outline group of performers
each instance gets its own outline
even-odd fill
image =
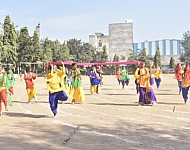
[[[128,72],[125,68],[123,65],[121,72],[119,67],[116,72],[116,77],[119,84],[119,86],[121,82],[122,85],[122,89],[124,89],[125,85],[128,86],[130,80]]]
[[[7,112],[8,110],[8,105],[12,106],[12,100],[11,95],[15,94],[14,93],[13,91],[14,81],[14,75],[10,68],[7,67],[6,70],[1,66],[0,67],[0,118],[2,115],[2,103],[4,103],[5,109]]]
[[[149,69],[146,67],[144,62],[141,62],[139,66],[137,68],[134,75],[137,94],[139,94],[139,105],[149,104],[153,104],[157,102],[156,97],[152,88],[155,82],[158,89],[160,88],[161,81],[162,75],[162,71],[158,65],[155,65],[151,64]],[[128,72],[125,68],[123,66],[121,72],[119,67],[116,72],[116,77],[119,84],[122,83],[122,87],[124,90],[124,86],[129,84],[130,79],[128,73]]]
[[[67,100],[73,104],[76,103],[81,103],[85,101],[85,96],[82,84],[81,69],[77,67],[77,63],[73,63],[70,70],[65,67],[63,62],[61,65],[56,65],[50,64],[48,67],[47,80],[46,84],[49,91],[49,102],[51,110],[53,113],[53,117],[55,117],[57,113],[58,103],[59,100],[63,102]],[[139,100],[138,105],[150,104],[154,105],[153,104],[157,102],[157,100],[154,92],[152,87],[155,82],[158,90],[161,84],[162,75],[162,71],[158,65],[150,65],[150,68],[146,67],[144,62],[141,62],[137,68],[134,74],[135,81],[137,94],[139,94]],[[12,103],[11,95],[13,95],[14,75],[10,68],[7,68],[6,71],[1,67],[0,68],[0,116],[2,116],[2,101],[5,106],[5,110],[9,111],[8,110],[8,103],[11,107]],[[188,64],[183,65],[177,64],[175,68],[175,79],[177,79],[179,90],[179,95],[182,90],[182,94],[185,104],[188,99],[188,94],[190,83],[190,68]],[[86,71],[90,81],[90,92],[91,94],[95,93],[99,94],[101,86],[103,85],[103,75],[102,77],[103,72],[100,66],[93,66],[90,70]],[[33,81],[36,79],[36,75],[31,72],[29,68],[27,68],[23,77],[25,81],[26,85],[26,89],[28,97],[28,103],[31,103],[32,99],[38,102],[36,96],[36,88]],[[118,83],[122,85],[123,90],[125,86],[129,84],[130,80],[128,72],[123,66],[122,69],[118,68],[116,71],[116,76]]]
[[[49,72],[47,75],[47,85],[49,92],[49,99],[50,107],[55,117],[57,113],[58,100],[63,101],[69,100],[73,104],[77,102],[82,103],[85,99],[84,91],[82,86],[81,69],[77,68],[77,64],[73,62],[71,70],[66,70],[64,64],[60,66],[53,65],[49,66]],[[158,65],[150,65],[150,69],[146,67],[144,62],[141,62],[137,68],[134,75],[135,79],[137,94],[139,94],[139,105],[149,104],[153,104],[157,102],[157,100],[154,92],[152,87],[155,82],[158,90],[160,87],[162,76],[162,71]],[[179,92],[183,91],[182,92],[185,103],[187,102],[188,96],[187,97],[190,84],[190,70],[188,65],[182,67],[179,63],[175,69],[175,76],[178,82]],[[100,88],[103,84],[102,77],[103,72],[100,66],[96,67],[94,66],[86,73],[89,77],[90,81],[90,92],[91,94],[100,92]],[[128,85],[130,80],[128,72],[123,66],[121,72],[119,67],[116,72],[116,76],[119,84],[122,84],[122,88],[124,89],[125,85]],[[29,101],[34,98],[36,93],[35,88],[32,83],[27,85],[27,93],[33,93],[32,96],[28,95]],[[34,75],[29,75],[31,80],[37,77]],[[30,81],[27,75],[23,79]],[[33,88],[30,88],[30,84],[31,86]]]
[[[154,105],[157,101],[155,94],[152,87],[154,83],[154,79],[155,81],[158,89],[160,87],[162,72],[159,66],[157,65],[155,66],[151,65],[149,70],[147,67],[146,67],[144,62],[141,62],[139,66],[136,70],[134,75],[135,79],[136,88],[137,92],[138,95],[139,93],[139,105],[150,104]]]
[[[49,92],[49,99],[50,107],[55,117],[57,113],[57,110],[58,100],[62,101],[66,101],[67,100],[73,104],[76,103],[83,103],[85,100],[85,96],[82,84],[82,77],[81,73],[82,69],[78,68],[77,69],[77,64],[75,63],[72,64],[72,68],[69,70],[65,68],[64,63],[62,63],[62,66],[50,65],[48,70],[47,79],[47,85]],[[89,76],[90,82],[90,92],[91,94],[100,92],[100,88],[103,84],[103,79],[102,75],[103,73],[102,68],[98,66],[97,68],[93,66],[88,72],[87,70],[87,75]]]
[[[67,70],[67,73],[64,65],[62,62],[62,66],[50,65],[48,69],[47,80],[47,85],[49,92],[49,99],[50,107],[55,117],[57,113],[57,110],[58,100],[63,101],[69,100],[72,104],[76,103],[80,103],[84,102],[85,98],[84,91],[82,85],[82,79],[80,69],[78,68],[76,63],[73,63],[72,66],[71,70]],[[68,79],[68,77],[70,77],[73,79]],[[71,80],[71,84],[69,83]]]
[[[150,69],[147,68],[143,62],[141,62],[140,66],[136,69],[134,77],[135,77],[135,82],[137,91],[137,95],[139,92],[139,105],[150,104],[156,103],[156,97],[152,88],[152,85],[154,84],[154,80],[155,81],[157,89],[161,88],[160,87],[161,82],[162,78],[162,71],[158,65],[152,66],[154,65],[150,65]],[[179,95],[182,91],[182,96],[186,105],[187,102],[188,100],[188,93],[190,85],[190,67],[188,63],[181,65],[179,62],[174,69],[175,77],[173,77],[177,80],[179,91]]]
[[[175,68],[174,70],[175,76],[174,78],[177,79],[179,91],[179,95],[182,91],[182,95],[185,103],[186,104],[188,100],[188,93],[190,85],[190,67],[188,63],[182,65],[179,63],[178,63]]]

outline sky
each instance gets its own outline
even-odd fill
[[[73,38],[79,39],[83,42],[89,42],[89,35],[99,32],[103,33],[104,35],[108,35],[108,28],[110,23],[124,23],[126,19],[133,19],[133,43],[142,42],[146,40],[153,41],[153,40],[172,39],[182,39],[182,37],[185,32],[190,30],[190,0],[1,0],[0,7],[0,22],[3,23],[6,15],[10,16],[11,20],[18,27],[15,29],[19,30],[23,27],[27,26],[30,34],[32,36],[36,26],[40,23],[40,38],[45,38],[47,37],[52,40],[58,39],[61,43]]]

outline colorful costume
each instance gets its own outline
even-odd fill
[[[120,70],[119,68],[116,72],[116,77],[119,84],[120,86],[121,78]]]
[[[63,90],[63,86],[62,88],[63,82],[63,77],[64,73],[63,70],[58,70],[55,72],[54,73],[52,68],[50,72],[47,76],[47,85],[49,92],[49,101],[50,107],[55,117],[57,113],[57,110],[58,100],[62,101],[66,101],[68,98],[68,97],[64,91]]]
[[[137,79],[139,79],[139,105],[147,104],[156,103],[156,97],[152,88],[150,85],[150,78],[149,69],[145,67],[140,67],[136,69],[134,76]]]
[[[78,102],[81,103],[85,100],[85,97],[82,85],[82,82],[80,70],[77,68],[76,69],[72,69],[70,73],[72,77],[72,81],[70,93],[70,96],[73,98],[72,103]]]
[[[128,86],[130,78],[129,79],[128,71],[124,69],[121,71],[121,79],[122,87],[124,90],[124,86],[127,85]]]
[[[60,79],[60,85],[62,89],[66,94],[67,95],[69,100],[70,100],[69,93],[70,89],[68,85],[68,84],[67,80],[68,82],[67,76],[65,71],[65,67],[59,67],[61,68],[56,70],[58,75],[59,75]]]
[[[13,90],[14,82],[14,75],[12,71],[8,72],[7,73],[6,79],[6,83],[7,97],[8,101],[10,106],[12,106],[12,102],[11,93],[13,95],[14,94]]]
[[[158,65],[154,70],[154,75],[157,88],[158,90],[160,87],[160,86],[162,75],[162,71]]]
[[[179,95],[181,93],[182,87],[182,80],[183,68],[181,66],[177,65],[174,70],[175,74],[175,78],[177,79],[179,90]]]
[[[101,68],[99,67],[98,66],[97,72],[99,75],[99,82],[100,86],[102,86],[104,82],[103,76],[103,72]]]
[[[184,69],[184,70],[182,82],[182,94],[185,104],[188,100],[188,93],[190,85],[190,70],[189,66]]]
[[[31,103],[29,102],[33,99],[35,99],[36,95],[36,87],[34,85],[33,80],[37,79],[36,78],[36,75],[30,72],[26,72],[24,75],[24,79],[26,84],[26,89],[28,96],[28,102]]]
[[[6,84],[6,75],[5,75],[1,73],[0,76],[0,118],[2,114],[2,101],[4,103],[6,111],[8,111],[7,106],[7,98],[6,93],[7,95]]]
[[[99,75],[96,70],[92,70],[88,73],[90,80],[90,93],[93,94],[94,92],[99,93],[100,91],[100,80],[98,79],[100,79]]]
[[[150,85],[152,86],[154,83],[155,78],[154,74],[154,70],[151,66],[150,71]]]

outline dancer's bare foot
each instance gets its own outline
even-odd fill
[[[72,100],[72,105],[76,103],[74,102],[76,101]]]
[[[138,106],[143,106],[145,104],[141,102],[140,103],[139,101]]]
[[[5,110],[8,111],[8,108],[6,107],[5,106]]]

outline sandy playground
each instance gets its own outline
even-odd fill
[[[44,78],[38,78],[35,82],[37,89],[37,96],[39,103],[32,102],[31,104],[27,104],[27,97],[25,89],[25,82],[18,79],[16,79],[14,89],[15,95],[13,95],[13,107],[9,107],[9,111],[3,110],[3,116],[0,120],[0,150],[113,150],[186,150],[190,150],[190,101],[184,104],[182,96],[178,94],[177,81],[172,77],[175,75],[164,75],[163,81],[160,89],[156,89],[154,84],[154,90],[157,97],[158,103],[152,106],[137,106],[138,96],[135,89],[134,79],[132,75],[129,86],[122,89],[117,82],[115,76],[104,76],[105,81],[100,93],[98,94],[90,95],[89,88],[89,82],[88,77],[83,76],[83,84],[86,96],[86,100],[84,104],[78,104],[72,105],[66,102],[65,104],[59,104],[58,113],[57,117],[55,119],[51,118],[52,114],[49,107],[48,98],[48,91],[46,87]],[[69,141],[64,146],[63,142],[79,125],[80,127]]]

